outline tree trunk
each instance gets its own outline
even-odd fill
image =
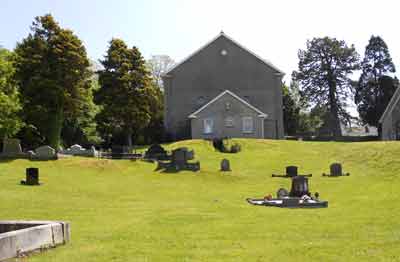
[[[330,80],[329,83],[329,99],[330,107],[329,105],[331,118],[331,125],[333,136],[335,140],[340,137],[342,136],[342,134],[340,124],[339,114],[337,101],[336,94],[336,83],[334,80]]]
[[[132,144],[132,137],[133,133],[131,128],[128,128],[127,132],[126,133],[126,141],[128,148],[129,146],[129,151],[131,150],[133,145]]]
[[[58,151],[60,144],[60,140],[63,122],[64,121],[63,110],[62,108],[57,108],[52,117],[51,118],[51,124],[49,132],[48,139],[49,145],[57,151]]]

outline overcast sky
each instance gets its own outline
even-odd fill
[[[178,62],[216,36],[222,30],[228,35],[263,58],[271,62],[286,73],[285,81],[289,81],[291,72],[297,68],[297,49],[304,49],[308,38],[328,36],[344,40],[349,44],[354,44],[362,56],[371,34],[380,36],[386,41],[396,67],[400,70],[400,33],[399,29],[400,19],[400,4],[393,0],[368,0],[364,1],[346,0],[325,1],[321,0],[294,0],[256,1],[212,0],[190,1],[167,0],[163,1],[149,0],[138,1],[130,0],[85,0],[37,0],[33,1],[13,0],[1,0],[0,5],[0,45],[10,49],[14,48],[16,43],[28,34],[30,25],[35,16],[51,13],[62,26],[73,30],[83,41],[91,58],[96,60],[102,58],[112,37],[120,37],[131,46],[135,44],[146,58],[158,54],[166,54]]]

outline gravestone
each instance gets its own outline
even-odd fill
[[[37,168],[27,168],[26,171],[26,181],[21,181],[21,184],[28,185],[39,185],[39,169]]]
[[[1,155],[3,157],[9,157],[13,158],[16,157],[20,157],[24,155],[20,144],[20,140],[19,139],[15,139],[7,138],[3,140],[3,149]]]
[[[330,165],[330,172],[332,176],[340,176],[344,175],[342,173],[342,167],[340,163],[334,163]]]
[[[230,163],[228,159],[223,159],[221,162],[220,167],[220,171],[231,171],[230,167]]]
[[[200,170],[200,164],[198,161],[194,163],[189,163],[188,160],[192,160],[191,159],[194,155],[194,151],[188,151],[188,149],[184,147],[173,150],[170,158],[170,162],[166,162],[162,161],[159,158],[158,163],[157,170],[164,169],[167,171],[178,171],[185,170],[196,171]]]
[[[99,155],[99,154],[95,147],[93,146],[92,145],[90,149],[86,150],[87,154],[87,156],[94,157],[98,157]]]
[[[57,155],[54,149],[51,147],[47,145],[43,146],[42,146],[36,149],[35,152],[34,159],[41,160],[52,160],[57,159]]]
[[[305,195],[309,195],[308,182],[308,178],[303,176],[296,176],[292,178],[292,181],[291,190],[289,194],[290,197],[301,197]]]
[[[176,168],[176,170],[179,170],[184,169],[185,166],[187,161],[187,153],[186,155],[187,149],[185,148],[179,148],[177,149],[172,151],[172,161]]]
[[[148,159],[164,160],[168,159],[168,156],[166,151],[161,145],[157,144],[152,144],[145,153],[145,158]]]
[[[334,163],[330,165],[330,174],[327,174],[323,173],[323,176],[340,177],[338,176],[348,176],[351,174],[347,173],[343,173],[342,169],[342,165],[339,163]]]
[[[294,177],[298,175],[298,167],[296,166],[287,166],[286,169],[286,175],[289,177]]]
[[[73,145],[69,148],[70,153],[74,155],[78,155],[82,153],[82,151],[85,151],[85,149],[81,146],[77,144]]]

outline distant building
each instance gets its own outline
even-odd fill
[[[381,117],[379,121],[382,127],[382,134],[381,136],[382,140],[400,140],[400,88],[397,88],[389,103]]]
[[[282,79],[284,73],[268,62],[262,59],[226,35],[222,32],[216,38],[172,68],[163,77],[165,96],[165,129],[175,139],[229,137],[260,138],[268,138],[279,139],[284,137],[283,122],[282,95]]]
[[[363,125],[365,126],[355,126],[349,127],[341,126],[342,130],[342,136],[378,136],[378,131],[376,127],[367,125]]]

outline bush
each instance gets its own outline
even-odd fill
[[[241,147],[240,144],[236,143],[230,143],[230,141],[226,138],[214,138],[212,142],[213,142],[213,147],[220,152],[225,153],[237,153],[241,151]]]

